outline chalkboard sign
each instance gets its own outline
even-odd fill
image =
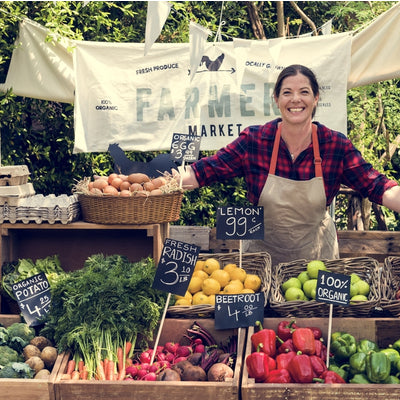
[[[197,160],[199,155],[201,136],[174,133],[172,140],[170,153],[171,157],[176,163],[181,164],[183,161],[188,162],[193,162]]]
[[[18,304],[26,323],[30,326],[36,326],[43,323],[43,319],[49,311],[50,301],[51,296],[50,291],[50,286],[46,276],[43,272],[26,279],[13,284],[12,289]]]
[[[226,206],[224,207],[218,207],[217,214],[216,237],[221,240],[232,239],[240,240],[241,239],[247,239],[245,240],[255,239],[264,240],[264,218],[263,207],[246,207]]]
[[[350,284],[351,278],[347,275],[320,270],[318,273],[316,293],[316,301],[329,303],[337,305],[345,306],[349,306],[350,296]]]
[[[193,273],[200,249],[200,247],[195,245],[167,238],[164,243],[164,245],[153,283],[153,288],[181,296],[184,296],[187,290],[191,277]]]
[[[215,295],[215,329],[221,330],[226,329],[244,327],[254,326],[257,321],[262,321],[264,318],[264,293],[260,292],[255,293],[231,294],[219,294]]]

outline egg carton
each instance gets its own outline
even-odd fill
[[[32,183],[26,183],[21,185],[11,186],[0,186],[0,205],[4,205],[6,203],[11,206],[17,206],[21,203],[21,199],[29,197],[35,195],[35,191]]]
[[[13,223],[22,222],[27,224],[31,222],[34,222],[38,224],[45,223],[53,224],[59,222],[66,224],[78,220],[81,213],[80,206],[77,195],[70,195],[72,196],[62,195],[58,196],[52,195],[44,196],[40,194],[22,199],[18,206],[11,206],[7,203],[0,207],[0,223],[7,222]]]
[[[13,166],[4,166],[0,167],[0,186],[12,186],[23,185],[27,183],[30,173],[28,167],[25,165],[17,165]]]

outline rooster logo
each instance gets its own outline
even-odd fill
[[[212,61],[208,56],[203,56],[200,63],[200,66],[204,64],[209,71],[217,71],[219,70],[221,66],[225,56],[223,52],[222,54]]]

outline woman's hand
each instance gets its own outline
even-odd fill
[[[188,190],[198,188],[199,186],[197,179],[193,170],[190,166],[180,166],[177,171],[176,169],[172,169],[172,175],[174,179],[178,182],[180,187],[185,190]]]

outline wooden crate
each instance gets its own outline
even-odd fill
[[[54,388],[54,383],[62,362],[64,355],[59,355],[56,361],[48,380],[44,379],[0,379],[0,400],[20,399],[29,398],[29,400],[56,400]],[[21,322],[20,316],[8,316],[0,313],[0,323],[7,327],[16,322]]]
[[[67,370],[68,357],[64,358],[55,382],[56,400],[91,400],[99,398],[111,400],[116,399],[120,400],[141,399],[164,400],[171,396],[183,400],[209,399],[218,400],[238,400],[240,392],[239,382],[241,375],[246,329],[214,330],[214,319],[202,319],[199,323],[213,335],[217,342],[225,343],[231,335],[238,334],[238,354],[233,378],[225,382],[176,382],[120,381],[69,381],[61,380],[61,374]],[[172,319],[166,318],[160,338],[159,344],[163,344],[168,341],[180,341],[182,336],[195,320],[191,319]]]
[[[249,378],[245,360],[252,351],[250,337],[255,328],[249,327],[247,336],[245,353],[243,361],[243,371],[241,389],[241,400],[310,400],[353,400],[357,399],[370,400],[393,398],[400,399],[400,385],[386,384],[301,384],[294,383],[288,384],[273,384],[255,383],[254,379]],[[353,335],[358,339],[364,338],[376,341],[380,347],[384,347],[400,337],[400,319],[380,319],[368,318],[364,319],[346,318],[333,318],[332,323],[332,332],[339,331],[344,331]],[[296,324],[303,327],[310,326],[316,326],[322,329],[324,338],[327,339],[328,331],[328,318],[306,318],[302,319],[296,318]],[[264,320],[263,327],[276,330],[278,324],[284,318],[269,318]]]

